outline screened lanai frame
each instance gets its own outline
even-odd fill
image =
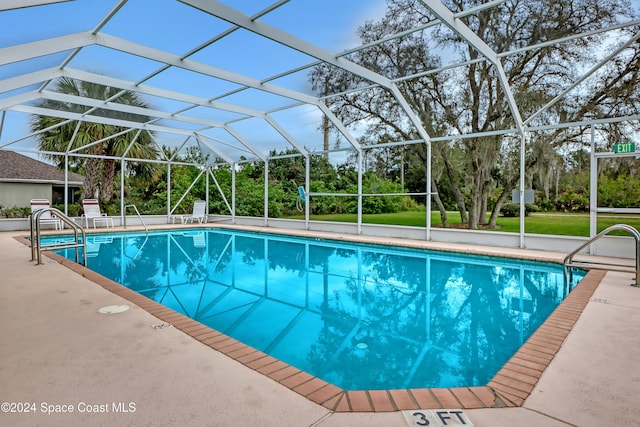
[[[250,2],[187,0],[154,2],[154,8],[174,8],[188,14],[187,24],[175,31],[207,28],[205,40],[186,46],[179,45],[182,39],[165,39],[167,45],[155,46],[145,38],[144,29],[130,38],[124,37],[129,8],[143,8],[139,20],[148,21],[149,3],[123,0],[102,1],[13,0],[0,5],[0,18],[20,12],[51,22],[62,18],[59,11],[99,9],[102,13],[92,14],[85,19],[90,28],[60,29],[53,36],[5,42],[0,47],[0,149],[39,153],[37,149],[20,147],[21,142],[34,138],[32,132],[2,140],[2,132],[15,114],[46,115],[72,121],[119,125],[133,132],[147,132],[151,135],[171,135],[178,153],[190,146],[212,155],[215,160],[196,165],[206,177],[207,200],[211,177],[235,221],[235,170],[244,162],[264,161],[264,224],[268,223],[269,161],[283,156],[268,156],[277,146],[293,149],[306,160],[305,191],[310,198],[344,194],[309,193],[309,159],[313,155],[346,150],[312,145],[293,133],[290,122],[279,117],[283,112],[305,109],[318,118],[326,118],[348,144],[348,149],[356,154],[358,179],[358,207],[357,228],[360,233],[362,224],[362,198],[366,196],[385,196],[381,193],[367,195],[362,192],[363,154],[366,150],[395,145],[424,144],[427,152],[425,192],[413,195],[424,195],[431,201],[431,144],[456,139],[495,135],[511,135],[520,139],[520,243],[524,247],[525,146],[531,132],[568,127],[588,127],[623,121],[637,123],[640,116],[616,117],[573,123],[535,124],[536,118],[638,40],[640,19],[584,34],[579,34],[508,52],[495,52],[460,19],[506,2],[494,0],[455,14],[437,0],[415,0],[416,4],[430,11],[435,19],[425,24],[364,45],[346,48],[337,53],[286,28],[278,13],[302,0],[289,0]],[[429,135],[398,88],[399,81],[470,64],[452,63],[419,75],[409,75],[393,80],[346,59],[348,55],[397,38],[437,26],[446,26],[473,47],[480,55],[479,61],[488,61],[495,69],[499,83],[505,92],[515,127],[476,135],[464,134],[436,138]],[[634,35],[616,47],[562,93],[530,117],[522,117],[502,66],[502,58],[524,51],[624,28],[636,28]],[[323,63],[342,69],[370,83],[354,90],[378,87],[391,92],[418,136],[416,140],[362,146],[354,133],[332,113],[326,102],[337,93],[321,96],[300,89],[287,81]],[[217,57],[227,68],[208,62],[204,54],[220,44],[235,42],[239,33],[255,42],[279,46],[284,55],[259,64],[270,70],[278,61],[296,57],[290,67],[257,77],[251,66],[243,72],[234,69],[233,58]],[[142,108],[123,106],[112,99],[100,100],[61,94],[49,90],[50,85],[62,77],[106,85],[164,101],[170,108]],[[199,80],[218,91],[204,96],[185,89],[168,89],[165,82],[183,77]],[[95,51],[109,59],[129,60],[126,72],[108,67],[93,72],[84,53]],[[247,122],[259,123],[279,138],[277,144],[264,146],[257,143],[254,135],[244,133],[237,127]],[[218,186],[212,169],[222,164],[229,165],[233,175],[230,201]],[[91,114],[97,108],[139,114],[152,119],[144,123],[121,119],[117,120]],[[83,105],[87,110],[79,113],[37,107],[34,103],[45,99]],[[156,162],[167,165],[169,180],[172,165],[187,164],[165,156]],[[84,148],[56,153],[66,158],[89,156],[80,152]],[[431,239],[431,203],[427,203],[426,240]],[[184,197],[173,203],[168,190],[167,213],[168,218]],[[175,22],[165,22],[163,27],[169,34],[181,19],[174,13]],[[121,163],[147,161],[125,155],[115,158]],[[246,98],[257,100],[258,95],[265,95],[263,103],[247,104]],[[309,203],[305,203],[305,225],[309,225]],[[121,215],[125,215],[124,198],[121,194]],[[141,70],[136,76],[126,75],[133,70]],[[33,22],[23,22],[25,28],[32,28]],[[320,7],[331,8],[330,1]],[[137,21],[142,26],[153,23]],[[121,187],[124,192],[123,173]]]

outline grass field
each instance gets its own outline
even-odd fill
[[[569,214],[559,213],[547,214],[537,213],[525,218],[525,233],[577,236],[589,236],[589,214]],[[363,223],[413,226],[426,227],[426,211],[408,211],[399,213],[385,214],[363,214],[362,219]],[[616,215],[608,214],[599,216],[597,224],[598,232],[612,225],[623,223],[640,230],[640,216],[634,215]],[[520,233],[520,223],[519,218],[498,217],[496,231]],[[328,215],[309,216],[311,220],[346,222],[356,222],[358,217],[354,214],[334,214]],[[449,212],[448,217],[450,225],[454,227],[460,225],[460,215],[456,212]],[[439,212],[431,212],[431,225],[436,227],[441,225]],[[611,234],[628,235],[627,233],[615,231]],[[295,219],[304,219],[304,216],[296,216]]]

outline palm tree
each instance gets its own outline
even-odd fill
[[[73,157],[71,166],[76,172],[84,173],[85,177],[83,197],[93,197],[97,189],[100,188],[100,198],[106,201],[111,201],[118,164],[115,160],[127,151],[127,158],[156,159],[158,153],[154,147],[151,135],[146,132],[126,132],[127,128],[106,124],[72,120],[49,116],[33,115],[31,122],[31,129],[36,135],[40,150],[45,152],[44,156],[62,166],[64,157],[57,153],[68,153],[72,151],[82,154],[86,154],[91,157]],[[135,93],[91,82],[81,81],[69,78],[62,78],[57,81],[54,91],[64,94],[124,104],[144,108],[148,106]],[[69,102],[46,99],[38,103],[39,107],[84,114],[90,107]],[[90,115],[115,119],[124,119],[143,123],[149,121],[150,117],[106,109],[94,109]],[[147,162],[127,162],[131,173],[147,173],[153,168],[152,164]]]

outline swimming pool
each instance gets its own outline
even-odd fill
[[[384,246],[347,243],[343,241],[312,239],[221,229],[190,229],[146,234],[129,233],[96,235],[87,237],[87,264],[89,268],[160,303],[287,363],[346,390],[459,387],[486,384],[568,294],[570,285],[565,285],[561,265]],[[61,253],[74,260],[75,252]]]

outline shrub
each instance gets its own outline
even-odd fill
[[[589,207],[589,201],[588,196],[585,196],[579,193],[569,192],[564,192],[555,202],[556,210],[563,212],[581,212],[588,211]]]
[[[68,207],[68,216],[71,217],[77,217],[81,216],[82,212],[81,206],[77,204],[69,204]],[[56,204],[51,206],[53,207],[60,210],[60,211],[64,212],[64,204]]]
[[[7,218],[27,218],[31,212],[30,207],[20,207],[14,206],[12,207],[3,207],[0,211],[0,217]]]
[[[624,208],[638,206],[640,205],[640,178],[624,174],[620,174],[615,179],[606,177],[601,178],[598,188],[598,202],[600,207],[611,207],[613,208],[620,207]]]
[[[541,211],[545,211],[545,212],[553,210],[554,206],[552,202],[550,200],[546,199],[538,201],[538,205]]]
[[[506,204],[502,206],[500,211],[504,217],[518,217],[520,214],[520,204],[509,203],[511,204]],[[536,205],[529,204],[525,204],[525,216],[529,216],[530,212],[537,212],[538,210]]]

